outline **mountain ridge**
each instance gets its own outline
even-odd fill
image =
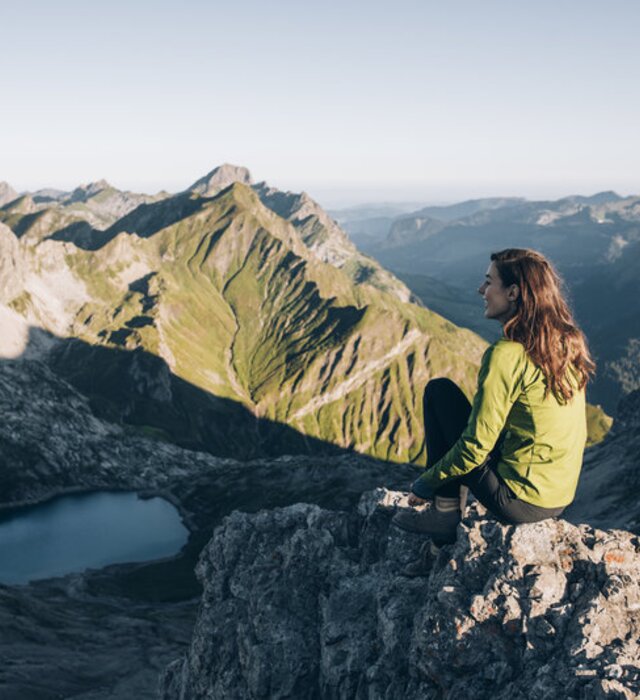
[[[483,342],[422,307],[407,304],[386,281],[394,279],[378,267],[382,289],[372,285],[370,275],[358,282],[359,252],[350,244],[341,260],[331,259],[326,249],[339,249],[347,238],[308,196],[252,187],[236,180],[208,198],[189,192],[141,204],[102,231],[100,245],[83,247],[40,229],[36,235],[32,219],[4,220],[25,233],[15,242],[26,271],[19,286],[1,300],[30,322],[63,336],[74,337],[86,344],[54,357],[58,371],[64,372],[64,361],[87,367],[69,374],[70,380],[111,392],[94,373],[101,372],[124,384],[139,375],[138,351],[160,358],[172,375],[219,398],[237,401],[258,416],[290,426],[304,435],[396,461],[424,458],[418,389],[436,372],[448,372],[470,392]],[[155,388],[143,402],[107,401],[123,420],[139,420],[161,409],[165,369],[158,365],[159,379],[145,378],[144,385]],[[118,375],[102,364],[108,356],[89,350],[90,345],[125,351]],[[221,436],[199,445],[205,449],[222,450]],[[46,220],[59,210],[46,206],[39,211],[39,220]],[[264,204],[278,198],[281,215]],[[214,435],[193,425],[194,435]],[[17,273],[6,263],[5,278]]]

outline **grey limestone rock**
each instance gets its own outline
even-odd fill
[[[5,181],[0,181],[0,206],[1,206],[14,200],[19,196],[17,192]]]
[[[187,190],[208,197],[214,196],[218,192],[224,189],[235,182],[240,182],[247,185],[252,185],[252,179],[249,170],[245,167],[224,163],[213,170],[190,186]]]
[[[575,501],[565,513],[566,517],[573,522],[586,522],[599,528],[620,528],[640,533],[640,447],[640,390],[636,390],[621,399],[612,429],[603,442],[586,451]]]
[[[0,222],[0,303],[5,303],[9,301],[19,294],[23,286],[24,275],[23,254],[20,248],[19,241],[13,232],[5,225]]]
[[[424,550],[424,539],[389,525],[394,510],[407,504],[402,494],[381,489],[364,494],[357,511],[337,512],[301,504],[251,515],[235,512],[224,521],[203,553],[197,571],[205,590],[188,655],[167,667],[158,695],[165,700],[212,698],[358,698],[415,699],[634,698],[640,693],[640,541],[632,533],[598,530],[557,519],[518,527],[500,525],[474,504],[458,530],[457,543],[434,554]],[[403,575],[407,562],[424,555],[426,575],[410,578]]]

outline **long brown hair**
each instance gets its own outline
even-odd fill
[[[551,263],[541,254],[534,250],[513,248],[491,254],[491,259],[495,264],[502,283],[506,287],[518,285],[520,293],[516,302],[516,312],[503,326],[504,335],[509,339],[521,343],[532,361],[541,369],[547,380],[546,396],[550,390],[559,400],[565,402],[572,398],[576,387],[570,375],[574,374],[579,389],[583,388],[595,370],[595,364],[589,352],[585,336],[575,322],[563,293],[563,282]]]

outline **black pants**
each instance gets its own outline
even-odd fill
[[[480,502],[502,522],[513,524],[535,522],[559,515],[565,507],[550,509],[533,505],[519,500],[493,468],[499,456],[498,451],[493,451],[485,462],[460,478],[447,483],[436,492],[439,497],[458,497],[461,484],[466,485]],[[423,406],[424,412],[426,443],[428,456],[427,467],[431,467],[444,456],[461,435],[467,424],[471,410],[471,405],[459,387],[449,379],[439,378],[430,381],[425,389]]]

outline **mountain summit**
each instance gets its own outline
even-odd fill
[[[251,186],[253,183],[249,170],[244,167],[226,163],[217,167],[206,175],[198,180],[189,187],[187,191],[193,192],[201,195],[207,197],[213,196],[233,183],[236,182]]]
[[[1,206],[12,201],[18,197],[18,193],[5,181],[0,181],[0,206]]]
[[[69,198],[71,202],[83,202],[106,190],[111,190],[115,189],[104,179],[78,186],[71,194]]]

